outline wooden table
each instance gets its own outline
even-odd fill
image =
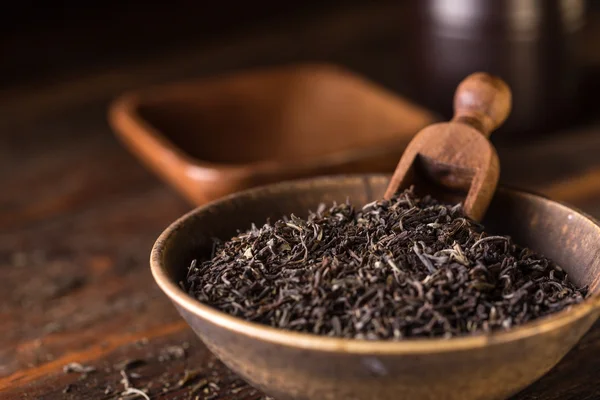
[[[385,7],[366,13],[358,7],[342,13],[311,17],[309,30],[302,23],[281,28],[281,36],[259,30],[242,38],[177,52],[166,59],[157,57],[33,87],[20,87],[1,92],[0,191],[0,395],[1,399],[114,399],[123,391],[122,370],[135,388],[147,388],[152,398],[177,399],[211,397],[211,392],[220,392],[219,399],[259,399],[262,395],[242,382],[215,359],[182,320],[152,280],[147,262],[152,243],[164,227],[192,207],[145,169],[117,143],[105,121],[107,101],[124,90],[152,83],[258,65],[317,59],[340,62],[386,84],[396,72],[389,64],[379,62],[391,48],[370,46],[369,37],[389,35],[393,25]],[[600,217],[600,118],[572,130],[522,143],[503,143],[499,149],[503,169],[501,181],[534,189]],[[600,399],[600,323],[596,325],[553,371],[513,399]],[[63,372],[71,362],[95,368],[89,373]],[[189,383],[178,385],[186,372],[194,371]],[[329,38],[325,44],[316,40],[324,35]],[[292,50],[286,43],[300,43]],[[189,394],[195,385],[199,392]],[[215,382],[219,389],[207,385]]]

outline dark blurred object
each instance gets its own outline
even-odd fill
[[[420,0],[413,2],[416,23],[415,55],[412,59],[415,78],[419,79],[415,91],[420,97],[416,100],[448,117],[452,115],[450,107],[453,90],[457,83],[467,75],[478,70],[497,74],[507,81],[513,91],[513,113],[501,131],[522,134],[558,128],[572,122],[576,118],[579,107],[581,79],[581,63],[577,55],[578,42],[585,15],[585,0]]]

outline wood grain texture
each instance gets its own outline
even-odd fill
[[[5,187],[20,187],[1,199],[14,205],[13,212],[26,217],[36,200],[23,201],[26,196],[19,181],[29,175],[30,187],[36,187],[36,197],[50,200],[61,206],[37,212],[37,218],[24,218],[21,225],[15,218],[11,229],[0,234],[0,269],[2,276],[0,295],[0,315],[4,318],[0,328],[0,390],[7,399],[36,398],[112,398],[103,394],[106,387],[119,388],[120,376],[114,365],[127,359],[143,358],[148,364],[135,370],[143,376],[136,381],[142,386],[161,377],[173,383],[182,378],[185,369],[200,368],[208,378],[216,371],[221,379],[229,383],[219,385],[227,389],[241,384],[214,359],[180,318],[164,295],[157,290],[148,270],[147,259],[150,247],[157,235],[167,224],[191,207],[139,166],[118,144],[106,127],[82,140],[83,158],[101,159],[108,154],[120,161],[119,180],[110,168],[99,171],[94,162],[83,163],[75,170],[66,164],[47,169],[47,164],[32,162],[27,170],[2,180]],[[515,399],[594,399],[600,390],[600,385],[594,378],[600,364],[600,324],[595,327],[558,367]],[[600,202],[600,188],[596,174],[586,173],[593,167],[600,168],[599,162],[595,166],[588,163],[581,165],[581,181],[570,189],[559,180],[553,184],[548,176],[536,186],[548,194],[558,194],[567,200],[591,210]],[[185,343],[191,344],[185,359],[166,363],[158,362],[159,353],[169,346]],[[81,381],[78,374],[62,373],[63,365],[74,361],[95,367],[99,370]],[[504,180],[518,185],[528,181],[526,174],[511,174]],[[96,183],[112,179],[122,183],[112,186],[113,195],[106,195],[106,188]],[[81,181],[77,191],[68,185],[58,191],[56,182]],[[259,398],[248,387],[235,398]],[[188,394],[188,387],[161,397],[167,399]],[[581,196],[581,188],[587,188],[589,183],[596,183]],[[22,155],[27,159],[36,151],[31,149]],[[62,393],[69,383],[73,385],[70,393]],[[543,163],[544,154],[532,162]],[[144,339],[148,340],[147,345],[137,345]],[[56,147],[68,144],[57,141]],[[82,197],[80,193],[96,193]]]
[[[125,90],[176,79],[209,75],[215,72],[312,59],[327,60],[344,64],[397,91],[408,86],[403,55],[402,28],[396,6],[359,6],[334,14],[324,14],[287,26],[271,27],[227,41],[181,50],[120,64],[114,59],[110,68],[0,92],[2,114],[0,142],[0,311],[0,398],[5,399],[113,399],[115,394],[103,394],[108,385],[115,391],[122,390],[117,362],[142,357],[147,363],[133,370],[142,376],[133,382],[140,386],[163,379],[176,384],[186,369],[199,368],[200,378],[220,378],[225,399],[257,399],[262,395],[245,386],[238,394],[230,393],[242,383],[214,359],[185,324],[151,278],[148,263],[149,250],[157,235],[174,219],[192,207],[143,168],[115,140],[106,122],[107,102]],[[497,141],[497,149],[503,169],[501,182],[536,190],[571,203],[600,218],[600,123],[596,123],[525,142]],[[554,370],[513,399],[517,400],[591,400],[600,398],[600,327],[598,323]],[[62,366],[74,360],[98,369],[82,380],[78,374],[64,374]],[[184,358],[160,363],[161,353],[170,346],[179,345],[190,343]],[[157,383],[149,391],[161,399],[189,399],[189,387],[158,396],[161,389]],[[588,40],[590,54],[597,59],[597,36]],[[69,393],[62,393],[69,383],[73,385]],[[589,113],[598,116],[597,104]]]

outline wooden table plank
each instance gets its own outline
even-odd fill
[[[0,293],[0,313],[4,322],[0,327],[0,389],[12,400],[28,394],[34,398],[51,398],[72,383],[72,399],[83,395],[95,398],[102,395],[106,385],[117,388],[120,374],[111,367],[126,358],[141,357],[147,361],[146,369],[140,369],[140,386],[153,381],[167,370],[171,375],[169,379],[174,384],[187,369],[202,367],[210,377],[208,362],[215,362],[179,317],[167,299],[155,286],[146,264],[151,243],[168,223],[189,209],[190,205],[144,170],[122,149],[106,128],[87,137],[88,146],[77,145],[80,151],[64,161],[40,162],[37,168],[30,166],[4,179],[5,187],[18,187],[6,201],[13,199],[11,213],[0,213],[0,218],[12,227],[0,232],[0,268],[3,278]],[[567,393],[572,396],[590,396],[600,390],[600,384],[591,379],[600,366],[600,357],[589,356],[600,352],[600,326],[597,325],[557,368],[516,399],[559,399]],[[576,134],[588,143],[574,149],[585,163],[569,168],[570,174],[582,174],[579,182],[566,179],[553,184],[548,176],[538,177],[521,173],[521,168],[508,168],[507,179],[516,184],[536,184],[542,191],[557,194],[587,208],[599,204],[600,191],[597,185],[588,191],[589,182],[598,184],[598,172],[587,173],[592,157],[585,156],[598,151],[593,128]],[[169,345],[180,345],[184,342],[190,343],[188,361],[179,363],[160,363],[156,354]],[[75,361],[92,365],[100,371],[79,382],[77,374],[63,374],[62,366]],[[555,145],[548,144],[532,163],[543,163],[546,155],[563,146],[563,139],[558,136]],[[36,199],[70,206],[52,208],[36,214],[29,211],[36,206]],[[120,178],[113,184],[115,168],[100,168],[108,153],[116,161]],[[148,338],[147,353],[139,353],[134,342]],[[21,197],[26,187],[35,187],[35,196],[29,200]],[[526,148],[507,149],[503,152],[517,158],[520,152],[527,152]],[[24,224],[8,218],[11,214],[20,216]],[[184,390],[168,395],[174,397],[188,392]],[[74,186],[62,184],[56,182],[79,182]]]

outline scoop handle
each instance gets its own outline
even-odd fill
[[[454,116],[452,121],[468,124],[482,133],[485,137],[489,137],[492,131],[498,128],[507,118],[511,110],[512,98],[511,92],[507,84],[501,78],[482,72],[476,72],[466,77],[459,85],[456,90],[454,98]]]
[[[593,307],[596,311],[600,313],[600,296],[596,296],[592,299],[592,303]]]

